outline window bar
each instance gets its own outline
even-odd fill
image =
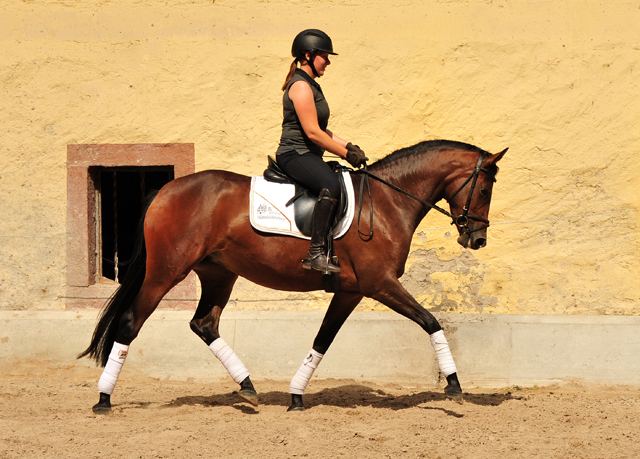
[[[117,195],[117,173],[114,169],[113,174],[113,208],[114,230],[114,279],[116,283],[120,283],[118,277],[119,271],[118,262],[119,264],[118,255],[118,228]]]

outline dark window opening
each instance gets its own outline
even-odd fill
[[[154,190],[158,190],[174,178],[174,168],[170,166],[162,167],[93,167],[91,172],[94,178],[96,186],[96,207],[97,211],[96,228],[96,242],[97,258],[99,276],[120,282],[125,276],[134,251],[137,230],[146,196]]]

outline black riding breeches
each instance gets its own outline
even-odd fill
[[[278,155],[277,161],[282,170],[296,181],[306,186],[319,195],[321,190],[325,188],[331,193],[331,197],[335,199],[339,199],[341,194],[341,187],[338,178],[329,165],[320,157],[311,153],[301,155],[297,153],[292,154]]]

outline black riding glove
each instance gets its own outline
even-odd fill
[[[365,164],[368,159],[363,151],[360,147],[349,142],[346,146],[348,152],[346,158],[347,161],[352,167],[357,168]]]

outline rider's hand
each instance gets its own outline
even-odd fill
[[[363,151],[360,147],[349,142],[346,146],[347,150],[348,150],[347,154],[346,159],[352,167],[357,168],[365,164],[368,159]]]

